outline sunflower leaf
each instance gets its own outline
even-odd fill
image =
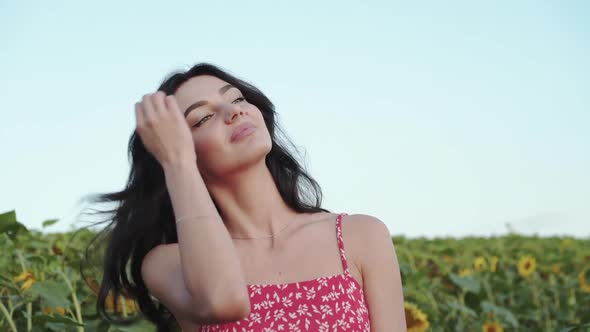
[[[503,307],[497,306],[487,301],[482,301],[481,306],[483,311],[486,312],[492,312],[497,315],[502,317],[511,324],[515,328],[519,326],[518,320],[516,318],[511,311]]]
[[[52,225],[59,221],[59,219],[49,219],[42,222],[42,227],[44,228]]]
[[[472,276],[468,276],[460,277],[458,275],[451,273],[449,273],[449,277],[453,283],[454,283],[461,288],[467,291],[470,291],[474,293],[478,294],[480,290],[480,282]]]
[[[587,323],[582,325],[573,326],[565,328],[559,331],[560,332],[572,332],[584,327],[590,327],[590,322]]]
[[[6,234],[11,238],[15,238],[17,233],[22,231],[28,233],[29,231],[22,223],[18,222],[16,218],[16,214],[14,210],[8,212],[0,214],[0,233]]]
[[[448,306],[461,312],[462,313],[469,315],[473,317],[477,317],[477,316],[476,312],[469,308],[458,303],[457,301],[451,300],[452,301],[448,301],[447,304]]]
[[[33,284],[30,289],[31,293],[35,296],[39,296],[46,301],[46,305],[52,307],[68,307],[72,304],[68,299],[69,292],[65,285],[52,281],[38,281]]]

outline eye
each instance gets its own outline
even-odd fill
[[[200,127],[202,122],[205,122],[206,119],[209,119],[210,116],[213,116],[213,114],[210,114],[201,119],[201,121],[197,122],[198,123],[194,125],[193,128],[197,128]],[[238,97],[231,103],[233,104],[237,102],[242,102],[246,100],[244,97]]]
[[[214,114],[212,114],[205,116],[205,117],[198,122],[198,123],[193,126],[193,128],[195,128],[200,127],[201,123],[203,123],[205,119],[209,119],[207,118],[211,116]]]

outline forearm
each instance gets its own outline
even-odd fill
[[[236,250],[198,170],[196,164],[188,163],[178,163],[173,166],[165,167],[166,184],[168,189],[176,219],[183,218],[177,225],[177,232],[183,275],[187,288],[193,297],[204,297],[209,300],[214,309],[240,301],[248,302],[248,295],[245,281]],[[201,217],[194,219],[183,219],[192,216]]]

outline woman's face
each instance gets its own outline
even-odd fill
[[[192,133],[198,166],[202,175],[206,176],[221,177],[228,172],[232,172],[264,160],[272,146],[272,141],[261,112],[256,106],[249,103],[237,87],[228,86],[228,83],[214,76],[202,75],[190,79],[181,85],[174,94],[181,111],[184,115]],[[256,127],[252,133],[236,141],[231,140],[233,130],[248,121]]]

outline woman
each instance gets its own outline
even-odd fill
[[[321,190],[286,148],[280,136],[273,104],[262,92],[218,67],[203,62],[186,71],[170,75],[161,85],[156,93],[147,94],[135,105],[136,129],[129,142],[132,164],[129,181],[124,191],[99,196],[100,201],[118,202],[104,258],[103,276],[97,307],[102,316],[113,322],[121,322],[105,313],[105,300],[110,290],[135,299],[144,315],[158,326],[158,331],[168,331],[175,321],[185,331],[405,331],[405,324],[401,278],[393,244],[387,226],[377,218],[361,214],[332,213],[321,207]],[[344,135],[337,130],[329,130],[332,135]],[[125,268],[129,259],[131,279]],[[335,160],[334,168],[346,159]]]

